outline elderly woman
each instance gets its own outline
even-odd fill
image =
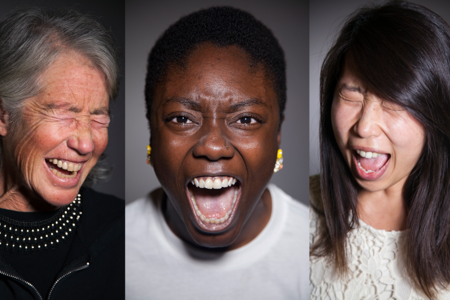
[[[58,11],[36,9],[17,10],[0,23],[0,126],[1,146],[0,201],[0,294],[3,299],[123,299],[123,202],[115,197],[104,195],[82,187],[84,183],[92,183],[104,176],[105,169],[97,165],[108,142],[109,102],[117,93],[118,68],[110,36],[99,23],[72,10]]]
[[[312,299],[450,299],[450,159],[450,29],[443,19],[425,7],[405,2],[391,2],[379,7],[364,8],[355,12],[344,25],[335,43],[325,58],[321,73],[321,164],[320,185],[317,177],[311,179],[312,208],[311,285]]]
[[[152,164],[162,187],[128,206],[126,222],[126,299],[193,299],[204,298],[227,299],[305,299],[309,296],[308,281],[307,211],[305,206],[294,200],[274,185],[268,184],[272,174],[283,167],[282,153],[279,149],[281,128],[286,100],[286,86],[284,54],[278,42],[269,29],[248,13],[229,7],[213,7],[186,16],[167,29],[149,53],[145,93],[148,119],[151,130],[148,162]]]

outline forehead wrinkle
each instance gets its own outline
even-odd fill
[[[82,108],[71,105],[73,104],[68,102],[65,102],[61,103],[50,103],[44,104],[44,108],[46,111],[59,110],[66,110],[70,112],[78,113],[82,112]],[[90,111],[90,114],[95,115],[110,115],[110,111],[108,107],[101,107]]]
[[[171,103],[177,103],[182,105],[192,110],[199,111],[203,110],[202,109],[201,105],[197,102],[188,98],[180,97],[175,96],[164,100],[164,102],[163,106],[165,106]]]

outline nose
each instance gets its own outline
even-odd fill
[[[211,161],[217,161],[224,158],[229,158],[233,157],[235,150],[223,133],[223,128],[219,125],[217,120],[215,120],[202,125],[203,127],[201,130],[202,136],[194,148],[193,151],[194,156],[199,158],[204,157]]]
[[[89,120],[78,120],[76,129],[74,130],[72,134],[69,138],[67,142],[68,147],[75,150],[81,155],[85,155],[91,153],[94,149],[94,145],[92,133]]]
[[[360,114],[354,128],[356,133],[362,138],[375,137],[379,135],[381,131],[380,124],[382,120],[382,109],[380,101],[375,101],[365,100],[362,106]]]

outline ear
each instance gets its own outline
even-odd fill
[[[277,139],[278,149],[280,148],[281,142],[281,130],[282,124],[284,121],[284,114],[283,114],[282,118],[281,118],[279,126],[277,135]]]
[[[9,114],[4,111],[2,103],[2,99],[0,97],[0,135],[4,137],[7,133],[8,132]]]

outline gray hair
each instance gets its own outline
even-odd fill
[[[75,52],[89,59],[94,66],[104,74],[107,90],[110,100],[116,98],[118,91],[118,67],[115,47],[109,32],[97,21],[72,9],[56,10],[51,10],[39,8],[29,8],[18,10],[8,15],[0,24],[0,97],[3,110],[9,114],[9,123],[12,131],[21,121],[21,115],[25,100],[38,94],[43,87],[40,77],[61,53]],[[83,185],[88,186],[95,184],[99,180],[106,179],[111,172],[111,168],[105,165],[105,155],[102,155],[96,165],[91,171]],[[4,147],[0,142],[0,153]]]

